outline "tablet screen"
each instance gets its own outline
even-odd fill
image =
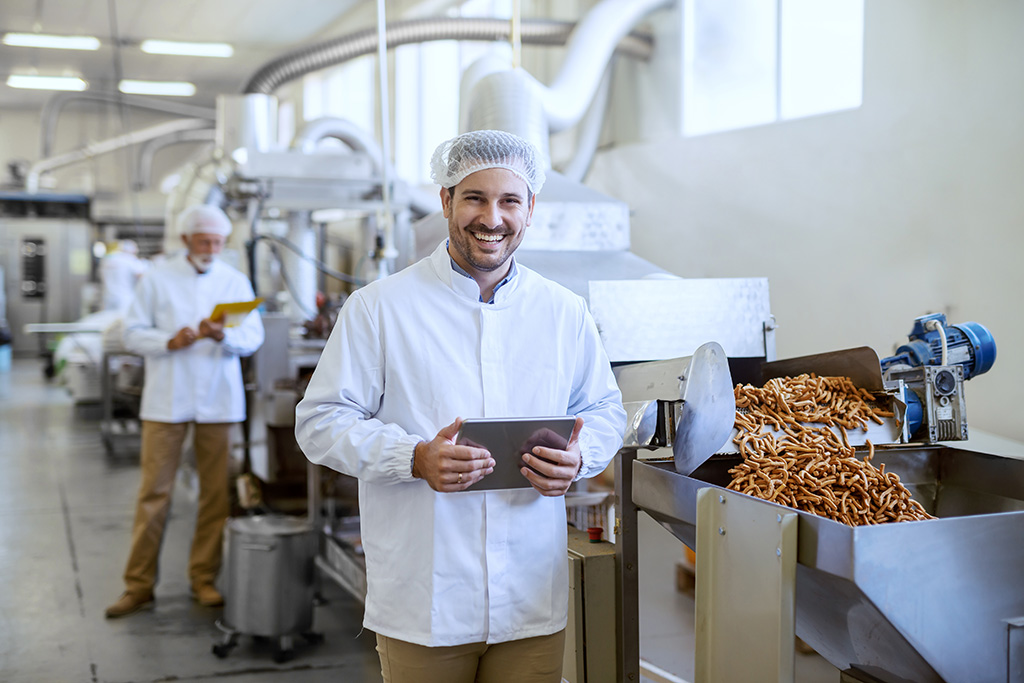
[[[491,454],[496,463],[493,472],[471,486],[466,491],[526,488],[533,488],[520,471],[523,465],[522,454],[531,452],[534,447],[541,446],[564,450],[572,433],[575,420],[574,416],[555,417],[507,418],[473,418],[464,421],[456,438],[456,444],[486,448]]]

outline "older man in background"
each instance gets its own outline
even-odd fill
[[[230,511],[228,471],[230,427],[246,417],[240,357],[254,354],[265,338],[260,316],[255,310],[233,328],[210,316],[218,303],[250,301],[255,297],[247,277],[218,258],[231,231],[231,222],[221,209],[200,204],[185,211],[177,222],[186,251],[167,259],[143,274],[125,318],[124,341],[126,348],[145,357],[145,379],[140,410],[142,424],[141,477],[128,560],[124,575],[125,593],[105,611],[107,618],[122,617],[153,606],[160,548],[185,437],[191,424],[199,486],[198,509],[188,568],[193,597],[204,606],[221,606],[224,600],[215,585],[221,562],[223,528]]]

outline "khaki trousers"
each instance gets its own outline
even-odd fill
[[[184,441],[190,423],[166,423],[143,420],[141,434],[141,480],[138,495],[129,556],[124,576],[127,591],[134,594],[152,594],[157,580],[159,554]],[[220,569],[223,529],[230,512],[228,469],[229,440],[231,423],[203,424],[193,423],[195,460],[200,486],[196,524],[191,546],[188,574],[193,587],[214,582]]]
[[[446,647],[427,647],[377,634],[377,650],[380,657],[384,683],[560,683],[564,655],[565,629],[554,634],[496,644],[476,643]]]

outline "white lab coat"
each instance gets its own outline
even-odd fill
[[[103,295],[103,310],[125,311],[131,303],[138,278],[147,270],[149,264],[133,254],[117,251],[103,257],[100,266],[100,273]]]
[[[264,329],[258,312],[252,311],[238,326],[225,328],[222,343],[204,337],[185,349],[169,351],[166,344],[182,327],[189,326],[197,330],[201,320],[208,317],[216,304],[252,300],[255,295],[244,274],[217,260],[206,273],[199,274],[187,260],[184,252],[155,265],[141,277],[135,292],[135,297],[125,317],[124,344],[127,349],[145,357],[145,378],[140,409],[140,419],[172,423],[191,421],[202,423],[238,422],[245,418],[245,400],[239,357],[253,354],[264,341]]]
[[[621,445],[626,422],[621,397],[595,325],[581,298],[517,263],[518,275],[497,291],[494,304],[480,303],[477,283],[453,271],[444,242],[431,256],[396,274],[357,291],[347,300],[296,413],[296,436],[309,460],[359,478],[361,537],[366,559],[368,588],[364,625],[379,634],[432,647],[484,641],[494,643],[554,633],[566,626],[568,591],[565,498],[542,496],[533,490],[439,493],[411,475],[412,449],[458,417],[506,417],[576,414],[586,418],[580,440],[583,463],[581,478],[602,472]]]

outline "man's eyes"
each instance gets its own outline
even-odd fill
[[[487,202],[486,198],[479,196],[464,196],[464,201],[478,204]],[[507,197],[500,200],[503,204],[522,205],[522,199],[517,197]]]

